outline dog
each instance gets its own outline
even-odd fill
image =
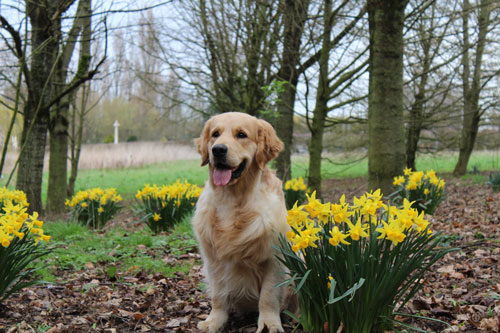
[[[192,224],[199,245],[212,306],[212,310],[206,320],[199,323],[198,328],[210,332],[220,331],[227,321],[230,312],[235,312],[259,311],[257,332],[261,332],[266,327],[270,333],[283,332],[280,316],[280,311],[288,306],[291,296],[287,287],[275,287],[281,282],[285,269],[276,257],[277,252],[272,245],[278,245],[278,235],[286,233],[289,229],[285,219],[287,214],[281,182],[266,164],[276,157],[283,148],[283,144],[277,136],[272,126],[267,122],[243,113],[229,112],[212,117],[206,123],[200,137],[194,141],[202,160],[202,166],[208,164],[209,178],[204,189],[197,202]]]

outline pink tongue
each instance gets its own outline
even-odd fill
[[[228,184],[230,180],[232,175],[232,171],[229,169],[214,169],[213,176],[213,180],[215,185],[219,186],[223,186]]]

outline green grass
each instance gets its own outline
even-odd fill
[[[368,176],[368,162],[367,158],[362,159],[353,163],[345,164],[357,158],[352,158],[348,159],[344,158],[331,158],[332,162],[324,160],[322,164],[322,175],[323,179],[334,178],[347,178]],[[458,153],[441,153],[437,154],[419,154],[417,157],[416,166],[418,170],[428,170],[432,169],[439,173],[451,173],[453,170],[458,159]],[[474,168],[479,171],[500,170],[500,154],[497,152],[483,152],[481,151],[472,153],[468,166],[468,170],[473,170]],[[306,178],[308,171],[308,157],[298,157],[293,159],[292,172],[292,176],[297,177],[301,176]]]
[[[188,272],[191,267],[190,263],[183,261],[179,263],[168,264],[161,260],[167,257],[175,258],[192,250],[196,245],[191,229],[189,216],[169,234],[154,235],[150,230],[145,228],[137,231],[131,231],[120,229],[111,229],[105,233],[90,230],[80,225],[61,221],[53,222],[47,222],[44,226],[45,233],[51,235],[50,247],[54,247],[54,251],[39,261],[36,265],[39,278],[46,281],[55,281],[57,275],[66,270],[71,271],[82,271],[91,263],[96,268],[109,276],[114,275],[118,272],[129,272],[144,271],[154,273],[161,273],[167,276],[172,276],[176,272]]]
[[[150,165],[140,168],[112,169],[94,170],[80,170],[75,187],[75,191],[95,187],[107,188],[113,187],[126,199],[133,198],[136,192],[146,184],[156,184],[160,185],[173,183],[178,179],[186,180],[191,183],[202,186],[207,178],[207,167],[201,168],[199,160],[183,160],[161,164]],[[46,197],[44,192],[43,197]],[[46,185],[44,189],[46,192]]]

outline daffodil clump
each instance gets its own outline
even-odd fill
[[[114,216],[116,212],[122,208],[119,204],[123,199],[114,188],[103,189],[99,188],[93,188],[77,192],[70,200],[66,200],[66,206],[70,207],[72,218],[82,224],[94,229],[97,229],[102,227]]]
[[[196,202],[201,193],[202,189],[196,185],[190,184],[186,181],[182,182],[178,179],[174,184],[159,186],[155,185],[151,186],[148,184],[142,189],[137,192],[136,198],[139,202],[139,207],[138,212],[143,215],[143,219],[152,231],[156,233],[162,231],[166,231],[182,220],[185,215],[193,211]]]
[[[43,221],[38,220],[38,213],[34,211],[32,215],[27,214],[28,203],[26,199],[26,195],[21,191],[12,191],[5,188],[0,188],[0,303],[10,295],[22,288],[37,283],[28,280],[33,269],[26,269],[29,264],[36,259],[48,253],[48,250],[43,247],[38,243],[41,241],[48,242],[51,236],[45,235],[43,228]]]
[[[289,180],[285,182],[284,189],[284,193],[287,209],[290,209],[296,202],[303,203],[306,199],[306,193],[310,193],[302,177],[297,177],[299,178],[294,178]]]
[[[308,201],[303,205],[296,204],[288,212],[287,220],[291,228],[286,235],[281,237],[279,250],[282,254],[282,261],[289,271],[290,278],[283,283],[291,283],[299,297],[300,309],[299,322],[306,331],[322,331],[326,326],[330,332],[336,332],[342,324],[344,332],[380,332],[397,327],[395,314],[415,293],[421,285],[423,273],[435,262],[447,252],[437,249],[439,236],[431,232],[429,222],[413,207],[414,203],[405,199],[400,207],[385,204],[382,200],[382,194],[378,190],[353,199],[353,203],[347,203],[344,194],[338,203],[323,203],[315,197],[315,191],[307,197]]]
[[[396,192],[391,195],[395,201],[401,203],[405,198],[410,201],[415,203],[414,207],[420,212],[424,212],[427,214],[433,214],[435,210],[443,200],[444,195],[445,181],[437,176],[433,170],[425,171],[413,171],[409,168],[406,168],[403,175],[395,177],[393,182]]]

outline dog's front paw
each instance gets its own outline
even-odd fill
[[[257,333],[259,333],[263,331],[265,327],[267,327],[269,333],[273,333],[284,332],[284,331],[281,324],[281,320],[279,314],[269,313],[261,313],[259,316]]]
[[[226,322],[228,317],[227,312],[223,311],[212,311],[205,321],[199,323],[198,325],[198,329],[211,333],[220,332]]]

